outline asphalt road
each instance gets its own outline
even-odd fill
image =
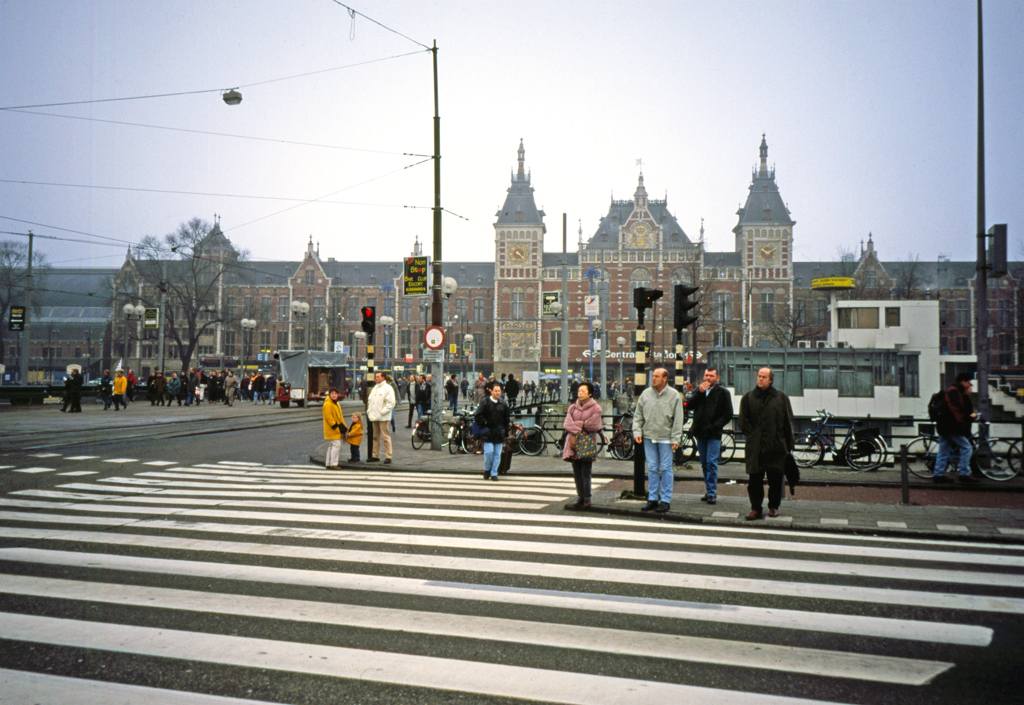
[[[562,511],[574,491],[567,477],[525,476],[487,483],[474,473],[390,471],[381,466],[338,473],[313,466],[304,457],[319,444],[319,421],[172,437],[100,437],[65,448],[23,450],[0,459],[0,703],[228,703],[236,700],[289,703],[596,703],[705,702],[986,703],[1019,700],[1017,668],[1024,655],[1024,547],[676,524]]]

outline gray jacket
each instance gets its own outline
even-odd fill
[[[674,444],[681,444],[682,439],[684,410],[681,396],[673,387],[666,385],[660,394],[652,387],[646,388],[637,400],[633,424],[633,437],[655,441],[669,441]]]

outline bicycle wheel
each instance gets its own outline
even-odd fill
[[[450,454],[456,454],[462,449],[463,435],[466,427],[462,424],[456,424],[458,425],[453,425],[449,431],[447,439],[448,449]]]
[[[463,441],[462,445],[463,451],[467,454],[476,454],[483,450],[483,441],[477,438],[472,437],[468,432],[463,437]]]
[[[813,434],[804,434],[796,438],[795,442],[795,446],[792,454],[797,465],[801,467],[812,467],[817,464],[822,460],[824,453],[824,447],[820,438]]]
[[[876,469],[881,466],[886,454],[885,448],[879,439],[873,437],[869,438],[855,439],[849,444],[844,446],[845,450],[844,454],[846,463],[851,470],[861,472]]]
[[[1007,481],[1016,476],[1019,468],[1019,462],[1014,462],[1010,455],[1011,448],[1016,446],[1015,442],[1004,441],[1000,439],[980,439],[977,444],[970,460],[972,470],[977,469],[987,478],[997,481]]]
[[[525,431],[522,426],[517,425],[513,425],[509,433],[508,442],[509,442],[509,446],[513,454],[522,454],[522,443],[525,439]]]
[[[525,431],[525,438],[520,442],[520,446],[523,453],[530,456],[538,456],[544,448],[545,443],[544,432],[539,428],[535,427]]]
[[[427,421],[421,421],[416,424],[413,430],[411,439],[412,447],[418,450],[430,439],[426,431],[429,427]]]
[[[725,430],[722,435],[720,450],[719,465],[727,464],[733,459],[736,449],[734,432]]]
[[[929,479],[933,476],[937,447],[937,443],[934,438],[927,436],[919,436],[906,445],[906,452],[909,471],[915,475],[924,479]]]
[[[612,436],[612,438],[609,444],[609,452],[613,458],[620,460],[625,460],[624,452],[625,434],[620,430]]]

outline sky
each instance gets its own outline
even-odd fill
[[[0,239],[19,239],[30,227],[52,266],[118,267],[129,245],[148,235],[163,236],[194,216],[213,221],[253,260],[299,260],[311,237],[325,261],[395,261],[411,253],[416,238],[432,253],[434,71],[429,48],[436,40],[442,164],[443,260],[493,261],[495,213],[503,203],[522,138],[537,202],[547,213],[546,251],[562,250],[562,213],[567,215],[569,247],[593,234],[613,198],[631,198],[641,169],[650,198],[663,198],[689,237],[696,241],[703,223],[707,249],[728,252],[764,133],[780,191],[794,219],[794,259],[826,262],[858,249],[870,232],[882,260],[974,259],[977,216],[977,5],[970,0],[803,0],[627,2],[350,0],[355,16],[335,0],[177,0],[165,3],[106,0],[0,0]],[[1024,259],[1024,0],[985,0],[984,13],[986,224],[1008,223],[1011,259]],[[220,93],[235,87],[243,94],[241,105],[227,106]]]

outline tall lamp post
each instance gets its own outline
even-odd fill
[[[392,316],[386,315],[379,318],[378,323],[384,328],[384,338],[385,340],[383,365],[387,369],[389,360],[389,332],[395,323],[395,319]]]
[[[468,347],[472,346],[472,377],[475,381],[476,376],[475,363],[476,359],[475,342],[475,337],[471,334],[466,334],[463,338],[464,345]]]
[[[143,306],[126,303],[122,310],[125,320],[125,338],[123,354],[123,366],[127,377],[127,366],[129,363],[129,329],[131,321],[140,320],[144,314],[145,310]]]
[[[239,322],[243,332],[243,343],[244,349],[243,368],[247,370],[248,364],[248,358],[251,351],[254,332],[257,322],[255,319],[244,318]],[[248,338],[248,345],[246,345],[246,335]]]
[[[600,361],[599,370],[600,378],[598,383],[603,391],[607,381],[607,364],[605,338],[605,332],[602,319],[595,319],[592,324],[598,341],[597,351],[600,356]]]
[[[310,308],[309,303],[297,301],[291,301],[290,308],[293,317],[293,321],[303,321],[307,319]],[[305,325],[303,329],[304,333],[305,349],[308,353],[309,345],[309,332]]]
[[[619,384],[623,392],[625,389],[625,382],[623,374],[623,348],[627,341],[625,337],[620,336],[616,339],[619,349]]]
[[[568,378],[567,374],[568,362],[568,343],[567,336],[563,335],[564,339],[560,341],[560,346],[562,353],[560,369],[560,384],[559,397],[560,403],[564,404],[568,402]],[[564,325],[565,321],[562,315],[563,309],[563,305],[561,301],[555,301],[550,305],[550,309],[556,318],[562,320],[563,324],[562,330],[564,334],[568,327]]]
[[[441,423],[442,412],[444,407],[443,396],[443,391],[445,374],[443,361],[445,357],[441,355],[441,364],[435,363],[435,369],[438,373],[437,378],[433,380],[432,391],[431,414],[433,421],[431,425],[431,450],[440,450],[443,443]],[[444,277],[441,284],[440,293],[445,297],[443,310],[437,313],[442,313],[448,310],[451,296],[458,290],[458,282],[453,277]],[[435,316],[434,325],[441,325],[443,321],[442,316]]]

